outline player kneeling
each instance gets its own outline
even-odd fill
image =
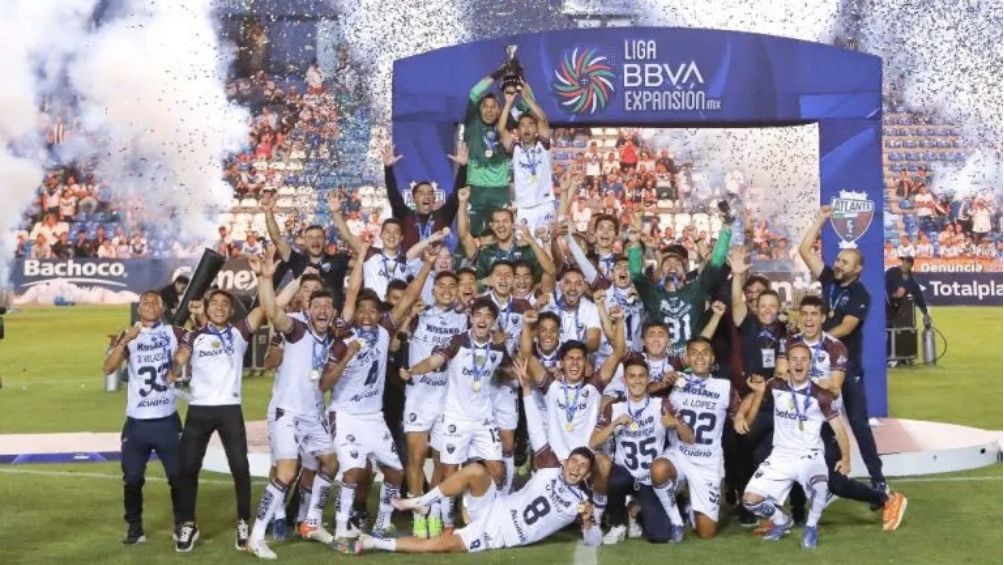
[[[780,379],[748,381],[752,393],[745,399],[735,420],[736,432],[745,435],[763,403],[773,407],[774,420],[773,447],[771,454],[760,466],[749,483],[743,496],[743,505],[754,514],[771,520],[772,526],[764,540],[776,541],[789,532],[794,520],[780,509],[795,481],[801,484],[811,502],[803,534],[802,547],[815,549],[818,539],[818,522],[829,496],[827,484],[828,472],[820,431],[824,421],[830,425],[836,437],[841,456],[834,466],[836,472],[846,475],[850,473],[851,463],[848,437],[830,393],[809,380],[813,352],[803,343],[795,343],[788,350],[790,381]]]
[[[524,404],[531,443],[535,449],[534,466],[537,470],[523,489],[508,495],[502,494],[489,472],[481,464],[471,464],[444,480],[440,485],[421,497],[394,501],[396,508],[403,511],[424,511],[441,499],[464,494],[471,520],[466,527],[431,539],[412,537],[389,539],[361,535],[356,546],[357,553],[372,550],[417,553],[472,552],[529,545],[544,539],[580,519],[585,544],[595,546],[601,542],[601,531],[593,519],[593,509],[584,486],[591,478],[596,456],[588,447],[573,449],[564,463],[560,463],[547,442],[543,432],[541,417],[530,395],[532,391],[524,365],[516,369],[524,391]]]

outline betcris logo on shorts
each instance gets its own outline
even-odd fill
[[[695,58],[670,52],[653,39],[640,37],[623,40],[619,62],[601,49],[578,46],[565,51],[554,72],[555,78],[552,85],[560,107],[573,114],[594,115],[603,110],[618,89],[622,94],[624,112],[716,112],[722,110],[722,99],[708,93],[707,72]]]
[[[39,260],[27,259],[23,261],[22,275],[24,279],[41,279],[25,283],[24,286],[31,286],[57,280],[72,282],[100,284],[109,286],[128,287],[127,283],[114,280],[128,278],[128,272],[124,263],[116,261],[98,260],[90,260],[80,261],[72,259],[62,260]]]

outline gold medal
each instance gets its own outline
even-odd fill
[[[570,432],[574,431],[575,426],[573,422],[567,422],[565,426],[566,431]]]
[[[310,371],[309,377],[311,381],[319,381],[321,377],[321,374],[319,370],[314,369]]]
[[[481,382],[479,381],[473,381],[472,384],[472,390],[475,392],[479,392],[481,389]]]
[[[633,432],[637,432],[639,429],[639,425],[637,422],[633,421],[628,426],[630,431]]]
[[[828,313],[827,315],[830,319],[834,318],[834,310],[831,309]]]

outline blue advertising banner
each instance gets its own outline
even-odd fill
[[[1001,307],[1004,296],[1004,280],[1001,273],[987,272],[950,272],[936,273],[918,272],[913,275],[922,288],[925,300],[930,306],[992,306]]]

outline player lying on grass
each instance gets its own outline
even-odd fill
[[[530,545],[544,539],[579,519],[585,543],[594,547],[601,542],[601,531],[593,519],[592,505],[584,485],[590,480],[596,457],[588,447],[575,448],[563,463],[559,462],[546,441],[539,412],[532,397],[533,386],[528,377],[524,360],[513,367],[520,380],[531,443],[535,450],[535,473],[523,488],[509,495],[501,494],[490,474],[479,463],[470,464],[421,497],[394,501],[395,507],[403,511],[423,511],[442,498],[464,495],[471,520],[466,527],[431,539],[412,537],[386,539],[362,535],[356,545],[356,553],[374,550],[414,553],[474,552]]]

